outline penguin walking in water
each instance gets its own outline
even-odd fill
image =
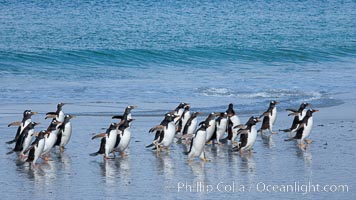
[[[182,116],[185,108],[187,106],[189,106],[189,104],[184,102],[180,103],[174,110],[174,114],[178,116]],[[174,121],[174,123],[178,124],[178,120],[181,120],[181,118],[175,118]]]
[[[277,115],[277,110],[276,105],[280,103],[277,101],[271,101],[268,108],[266,112],[263,113],[260,117],[260,119],[263,115],[263,121],[261,127],[258,131],[259,133],[260,131],[262,135],[263,134],[265,133],[263,131],[267,129],[272,133],[270,134],[277,134],[277,132],[273,132],[273,126],[275,122]]]
[[[51,150],[54,146],[57,140],[57,136],[59,129],[59,125],[63,123],[56,120],[57,119],[52,119],[52,121],[47,130],[49,132],[48,135],[45,136],[45,145],[42,154],[44,160],[48,161],[49,159],[49,154]]]
[[[202,122],[198,125],[200,125],[204,123],[210,126],[205,126],[207,127],[206,130],[206,143],[211,143],[212,137],[215,131],[216,127],[216,122],[215,117],[219,115],[213,112],[209,114],[205,121]]]
[[[188,155],[188,160],[189,162],[191,158],[200,156],[199,157],[204,161],[208,161],[206,158],[204,149],[206,141],[206,131],[207,129],[210,125],[204,122],[205,123],[201,123],[199,128],[195,133],[194,137],[193,137],[191,142],[190,149],[188,152],[185,152],[186,155]]]
[[[70,121],[73,117],[74,118],[76,117],[72,115],[65,115],[65,117],[63,123],[57,128],[59,128],[58,133],[57,139],[55,145],[55,146],[59,146],[60,150],[60,152],[64,152],[65,147],[68,143],[71,137],[72,131],[72,125]]]
[[[163,133],[163,130],[157,129],[155,135],[155,136],[152,143],[146,146],[146,148],[150,148],[151,147],[156,146],[154,149],[159,150],[157,149],[157,144],[160,139],[160,137]],[[168,112],[170,113],[166,113],[164,118],[161,122],[160,125],[164,126],[162,125],[169,123],[166,121],[170,121],[169,120],[174,113],[172,112]],[[149,133],[151,133],[150,130]]]
[[[34,134],[34,127],[41,123],[31,122],[23,129],[23,130],[16,141],[16,142],[15,146],[13,150],[7,153],[8,154],[10,154],[14,152],[20,152],[20,159],[22,159],[26,156],[25,155],[23,152],[30,146],[33,134]]]
[[[286,141],[290,141],[294,139],[297,140],[299,140],[299,146],[304,149],[306,149],[306,145],[303,142],[303,141],[308,144],[309,144],[313,141],[307,139],[309,136],[312,130],[313,124],[313,114],[314,112],[318,112],[320,110],[312,109],[308,109],[305,116],[300,122],[298,129],[296,131],[296,135],[292,138],[285,140]]]
[[[220,113],[218,118],[216,120],[216,128],[213,137],[213,139],[216,139],[218,145],[222,145],[222,143],[220,143],[220,140],[223,139],[224,135],[227,130],[227,123],[228,119],[227,118],[227,113],[225,112],[221,112],[223,113]]]
[[[64,103],[59,103],[57,104],[57,108],[56,112],[50,112],[46,113],[46,118],[44,119],[51,118],[55,118],[57,121],[62,122],[64,121],[65,115],[62,109],[62,107],[66,104]]]
[[[239,151],[241,155],[243,151],[248,150],[251,154],[253,146],[256,140],[257,134],[256,124],[261,121],[260,120],[258,117],[251,116],[245,125],[239,125],[233,128],[239,128],[238,134],[240,135],[240,140],[237,146],[233,148],[232,147],[232,151]]]
[[[23,113],[23,118],[21,122],[13,122],[8,125],[8,127],[13,126],[18,126],[18,128],[14,139],[5,143],[10,144],[11,144],[16,142],[19,138],[22,132],[27,125],[32,122],[31,117],[36,114],[38,113],[30,110],[25,110]]]
[[[182,136],[182,137],[186,137],[187,136],[192,135],[194,134],[196,130],[198,125],[197,116],[201,115],[203,113],[199,112],[193,112],[185,125],[183,129]]]
[[[160,151],[160,148],[164,148],[168,153],[168,148],[172,143],[173,142],[176,131],[175,123],[174,120],[181,116],[177,116],[177,115],[171,113],[167,113],[166,116],[165,120],[159,125],[154,127],[149,130],[150,133],[155,131],[160,133],[158,140],[153,142],[156,147],[157,153],[159,149]]]
[[[115,146],[114,148],[116,152],[117,151],[120,152],[121,156],[122,157],[126,157],[125,151],[129,144],[130,143],[131,135],[130,127],[130,123],[136,119],[132,118],[129,118],[131,119],[126,120],[119,126],[118,130],[118,134]]]
[[[191,116],[190,107],[190,105],[186,105],[184,108],[184,110],[181,116],[180,120],[176,121],[178,122],[177,127],[177,132],[175,133],[181,133],[187,122]]]
[[[309,106],[309,103],[301,103],[301,104],[298,110],[290,109],[285,109],[291,113],[287,115],[289,116],[293,115],[295,116],[293,121],[291,127],[287,129],[281,130],[280,131],[286,132],[290,132],[290,137],[293,137],[293,133],[298,129],[300,122],[305,116],[307,112],[307,111],[306,107]]]
[[[93,137],[92,136],[92,140],[98,138],[102,137],[100,147],[98,151],[94,153],[90,154],[90,156],[96,156],[100,154],[104,154],[104,159],[111,159],[115,158],[114,149],[117,140],[118,132],[118,127],[123,123],[121,122],[119,123],[111,123],[109,127],[106,131],[105,133],[101,133],[96,135]],[[111,153],[113,153],[114,157],[109,157],[110,152]]]
[[[236,127],[240,124],[241,124],[239,117],[237,115],[234,110],[233,105],[231,102],[228,106],[228,108],[226,111],[228,118],[228,123],[227,128],[228,136],[223,140],[227,139],[227,140],[232,143],[236,143],[236,141],[235,141],[237,137],[238,128],[233,128]]]
[[[133,119],[131,112],[134,109],[138,107],[134,105],[130,105],[132,106],[128,106],[126,107],[123,115],[116,115],[112,117],[112,119],[116,119],[127,120]]]
[[[28,158],[27,156],[26,162],[30,162],[35,169],[36,167],[36,162],[38,159],[42,154],[45,144],[44,138],[45,138],[47,133],[48,134],[51,132],[44,130],[43,130],[38,133],[35,140],[23,153],[26,154],[28,153]]]

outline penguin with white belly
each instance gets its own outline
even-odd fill
[[[31,145],[31,146],[27,148],[24,152],[24,154],[27,154],[28,152],[28,158],[27,156],[26,162],[30,162],[34,168],[36,167],[36,163],[39,157],[42,155],[45,144],[44,137],[45,139],[46,135],[50,133],[49,131],[43,130],[42,131],[38,133],[35,140]]]
[[[189,151],[184,153],[187,155],[188,155],[188,160],[189,162],[191,158],[196,157],[200,157],[200,159],[206,162],[207,161],[209,161],[206,158],[204,149],[206,141],[206,132],[207,128],[211,125],[205,123],[201,123],[193,138],[192,139]]]
[[[251,153],[252,153],[252,149],[254,144],[256,140],[257,134],[256,124],[261,121],[260,120],[258,117],[251,116],[245,125],[239,125],[233,128],[239,128],[238,135],[240,135],[240,140],[237,146],[232,149],[232,151],[239,151],[241,155],[243,152],[243,151],[247,150]]]
[[[14,139],[5,143],[10,144],[11,144],[17,141],[19,138],[22,132],[27,125],[32,121],[31,118],[34,115],[38,113],[30,110],[25,110],[23,113],[23,117],[21,122],[13,122],[8,125],[8,127],[13,126],[18,126],[18,128]]]
[[[296,131],[296,135],[292,138],[286,140],[284,141],[289,141],[294,139],[299,141],[299,146],[304,149],[306,149],[306,145],[302,142],[307,142],[305,143],[309,144],[313,141],[307,139],[309,136],[312,130],[313,124],[313,114],[314,112],[318,112],[319,110],[314,109],[310,109],[308,110],[307,111],[305,117],[301,120],[297,130]]]
[[[292,123],[291,127],[287,129],[281,130],[280,131],[286,132],[290,132],[290,137],[293,137],[293,133],[298,129],[300,122],[305,116],[307,112],[307,111],[306,107],[309,106],[309,103],[301,103],[299,108],[298,110],[290,109],[285,109],[291,113],[287,115],[289,116],[293,115],[295,116]]]
[[[260,119],[263,115],[263,121],[261,127],[258,131],[259,133],[260,131],[262,135],[263,134],[265,133],[263,131],[267,129],[272,133],[270,134],[275,134],[278,132],[274,132],[272,129],[276,119],[277,114],[277,110],[276,105],[280,103],[277,101],[271,101],[268,108],[266,112],[263,113],[260,117]]]
[[[75,116],[71,115],[65,115],[65,117],[63,123],[58,127],[59,129],[56,144],[55,142],[55,146],[59,146],[60,150],[60,152],[63,152],[71,137],[72,131],[72,125],[70,120],[73,118],[75,118]]]
[[[62,107],[66,104],[64,103],[59,103],[57,104],[57,108],[56,112],[50,112],[46,113],[46,118],[44,119],[51,118],[55,118],[57,121],[62,122],[64,121],[65,115],[62,109]]]

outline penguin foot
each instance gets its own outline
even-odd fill
[[[205,158],[200,159],[205,162],[208,162],[211,161]]]
[[[305,150],[307,146],[308,145],[306,145],[302,143],[299,144],[300,148],[301,148]]]
[[[271,132],[271,134],[278,134],[278,132]]]
[[[223,146],[223,143],[218,142],[216,143],[220,146]]]
[[[122,158],[124,158],[128,155],[124,153],[126,152],[122,152],[121,155]]]
[[[312,143],[313,141],[312,140],[304,139],[304,141],[308,144]]]
[[[43,160],[48,161],[52,161],[49,156],[46,156],[42,157]]]
[[[60,153],[63,153],[65,148],[63,147],[65,146],[60,146]]]
[[[27,156],[22,153],[20,153],[19,158],[22,160],[24,160]]]
[[[208,145],[211,145],[212,143],[212,141],[210,141],[205,143]]]

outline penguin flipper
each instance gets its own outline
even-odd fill
[[[286,132],[290,132],[292,130],[288,128],[289,129],[279,129],[279,131]]]
[[[95,153],[88,154],[91,156],[95,156],[99,155],[99,152],[95,152]]]
[[[47,112],[46,115],[57,115],[57,113],[55,112]]]
[[[10,154],[14,153],[14,150],[12,150],[8,152],[7,151],[6,155],[10,155]]]
[[[107,133],[101,133],[99,134],[98,134],[94,136],[91,138],[92,140],[97,138],[104,137],[105,137]]]
[[[113,119],[121,119],[122,121],[123,117],[122,115],[116,115],[111,118]]]
[[[31,146],[26,149],[23,153],[23,154],[27,154],[27,152],[28,152],[34,148],[36,144],[32,144]]]
[[[164,126],[163,125],[159,125],[157,126],[156,126],[150,129],[149,132],[149,133],[153,132],[157,130],[163,130],[164,128]]]
[[[16,142],[16,138],[10,141],[7,141],[6,144],[12,144]]]
[[[293,113],[298,112],[297,110],[293,109],[287,109],[285,110]]]
[[[13,126],[20,126],[22,122],[16,121],[18,122],[13,122],[9,124],[8,123],[8,127]]]
[[[155,146],[155,145],[156,144],[152,143],[146,146],[144,147],[149,148]]]
[[[287,139],[283,140],[285,141],[290,141],[294,140],[294,137]]]

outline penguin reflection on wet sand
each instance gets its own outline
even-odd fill
[[[8,127],[13,126],[18,126],[18,128],[14,139],[5,143],[10,144],[11,144],[15,142],[19,139],[20,135],[26,126],[32,121],[31,118],[34,115],[38,113],[30,110],[25,110],[23,113],[23,118],[21,122],[13,122],[8,125]]]
[[[320,110],[312,109],[308,109],[304,118],[300,121],[298,129],[296,131],[296,135],[292,138],[285,140],[286,141],[290,141],[294,139],[299,141],[299,146],[304,149],[306,149],[306,145],[302,142],[307,142],[305,143],[309,144],[313,141],[307,139],[309,136],[312,130],[313,124],[313,114],[314,112],[318,112]]]
[[[250,154],[251,152],[252,154],[252,149],[254,144],[256,140],[257,134],[256,124],[261,121],[259,117],[257,117],[251,116],[245,125],[240,125],[233,127],[235,128],[239,128],[238,133],[239,136],[240,134],[240,140],[237,146],[233,148],[232,147],[232,151],[239,151],[241,155],[243,151],[248,150]]]
[[[200,126],[193,137],[191,142],[190,149],[188,152],[185,152],[186,155],[188,155],[188,160],[189,162],[191,158],[200,156],[199,157],[204,161],[208,161],[206,158],[204,149],[206,141],[206,131],[209,126],[210,128],[210,125],[209,124],[204,122],[205,123],[201,123]]]
[[[287,115],[289,116],[293,115],[295,116],[293,121],[291,127],[287,129],[281,130],[280,131],[286,132],[290,132],[290,137],[293,137],[293,133],[298,129],[300,122],[305,116],[307,112],[307,111],[306,107],[309,106],[309,103],[302,103],[299,108],[298,110],[290,109],[285,109],[291,113]]]
[[[266,112],[263,113],[260,117],[260,118],[263,117],[263,121],[261,127],[258,131],[259,133],[260,131],[262,135],[263,134],[265,133],[263,131],[267,129],[269,130],[271,134],[276,134],[278,133],[273,131],[273,126],[275,122],[277,115],[277,110],[276,105],[280,103],[277,101],[271,101],[268,108]]]

